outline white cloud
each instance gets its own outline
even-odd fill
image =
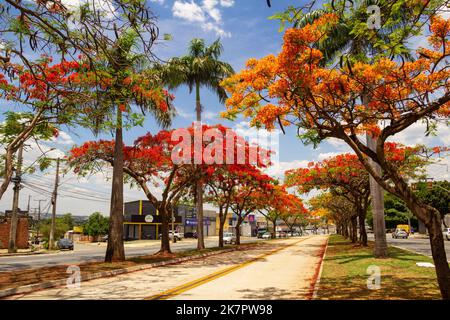
[[[285,162],[278,162],[274,163],[274,165],[268,168],[263,170],[265,173],[273,177],[283,179],[285,171],[293,169],[295,169],[303,167],[307,167],[309,161],[305,160],[293,160],[295,161]]]
[[[202,8],[192,1],[191,2],[175,1],[172,10],[174,16],[185,20],[189,22],[199,22],[203,23],[207,20],[204,12]]]
[[[228,37],[232,35],[222,28],[222,14],[220,8],[223,7],[227,8],[234,5],[234,1],[204,0],[199,4],[193,0],[188,1],[176,0],[173,5],[172,10],[173,15],[190,23],[199,23],[203,30],[208,31],[212,31],[222,37]]]
[[[230,7],[234,6],[234,0],[221,0],[220,3],[222,7]]]

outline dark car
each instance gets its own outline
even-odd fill
[[[62,250],[65,249],[72,250],[74,249],[74,245],[72,241],[69,239],[59,239],[57,243],[58,248]]]
[[[197,239],[197,233],[195,232],[187,232],[185,233],[184,234],[184,238],[193,238]]]

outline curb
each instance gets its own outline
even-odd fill
[[[132,267],[101,272],[88,275],[82,277],[80,282],[103,278],[110,277],[144,270],[163,266],[181,263],[187,261],[193,260],[220,254],[227,253],[239,250],[241,248],[233,248],[224,250],[216,252],[212,252],[186,257],[178,258],[171,260],[164,261]],[[8,289],[0,290],[0,298],[18,294],[23,294],[46,289],[67,285],[67,279],[60,279],[28,285]]]
[[[315,277],[315,281],[313,287],[312,293],[309,300],[313,300],[317,299],[318,295],[319,285],[320,287],[320,281],[322,273],[324,261],[326,256],[327,248],[328,248],[329,236],[328,236],[322,252],[319,253],[321,257],[321,260],[314,276]]]
[[[24,256],[35,255],[44,254],[55,253],[53,252],[43,252],[40,251],[36,252],[32,252],[14,253],[10,253],[0,254],[0,259],[1,257],[18,256]]]

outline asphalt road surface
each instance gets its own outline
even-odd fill
[[[75,247],[74,251],[60,251],[55,253],[18,256],[8,256],[0,257],[0,271],[7,271],[28,268],[46,267],[50,266],[70,264],[77,264],[85,262],[103,261],[106,249],[106,243],[101,243],[100,245],[92,244],[81,244],[75,243]],[[152,254],[158,252],[161,243],[157,240],[149,240],[149,241],[133,243],[133,242],[125,244],[125,253],[127,257],[132,257]],[[197,248],[197,239],[184,239],[175,244],[171,244],[173,252]],[[218,244],[218,237],[205,238],[205,247],[216,247]],[[241,243],[256,241],[256,238],[241,239]]]
[[[413,236],[406,239],[394,239],[390,233],[386,235],[388,244],[394,246],[404,249],[408,250],[431,257],[432,256],[430,243],[428,238],[416,238]],[[445,245],[447,256],[447,258],[450,262],[450,241],[445,240]],[[368,236],[369,241],[374,239],[374,238],[371,232]]]

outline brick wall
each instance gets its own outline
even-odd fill
[[[28,218],[20,218],[19,220],[17,232],[17,249],[24,249],[28,248],[28,241],[29,233]],[[0,221],[0,249],[4,249],[8,248],[10,229],[10,217],[6,220],[4,219]]]

